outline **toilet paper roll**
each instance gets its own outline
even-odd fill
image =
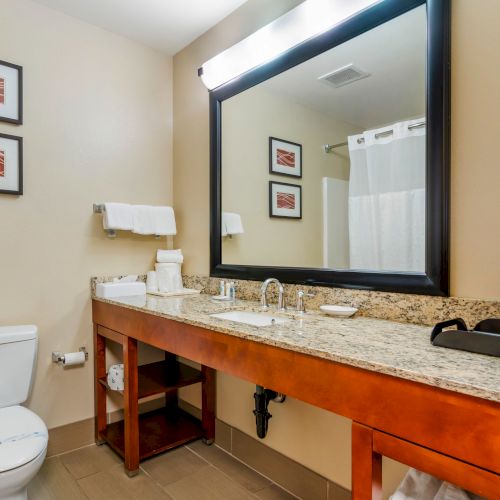
[[[66,366],[70,366],[77,365],[85,363],[86,359],[85,358],[85,352],[74,352],[70,353],[66,353],[64,354],[64,358],[63,365]]]
[[[118,364],[116,365],[112,365],[109,369],[107,376],[107,382],[110,389],[118,391],[124,391],[124,364]]]

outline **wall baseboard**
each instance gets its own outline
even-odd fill
[[[318,474],[299,463],[274,450],[255,438],[217,419],[216,424],[216,445],[241,462],[264,476],[299,498],[321,500],[347,500],[351,498],[351,492]],[[49,441],[47,457],[63,454],[94,443],[94,417],[55,428],[49,430]],[[159,408],[163,405],[163,398],[157,398],[140,404],[140,413]],[[201,410],[183,400],[179,400],[180,407],[197,418],[201,418]],[[108,422],[114,422],[123,418],[123,410],[116,410],[108,414]]]

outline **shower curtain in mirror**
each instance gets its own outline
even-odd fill
[[[412,125],[423,122],[423,119],[400,122],[390,126],[374,130],[370,130],[358,135],[348,137],[350,160],[349,199],[349,234],[350,268],[368,270],[425,272],[425,127],[407,128]],[[392,134],[378,135],[391,130]]]

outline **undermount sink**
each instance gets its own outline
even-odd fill
[[[242,311],[232,311],[212,314],[209,316],[216,318],[261,327],[266,326],[281,325],[287,323],[289,320],[267,313],[252,312]]]

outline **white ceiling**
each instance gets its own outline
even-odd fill
[[[289,97],[307,106],[330,115],[337,119],[365,129],[375,127],[425,115],[426,18],[425,4],[411,11],[342,44],[263,83],[262,87]],[[317,78],[345,66],[351,63],[372,76],[335,89]]]
[[[36,2],[110,31],[135,40],[144,44],[162,51],[169,55],[173,55],[243,4],[247,0],[35,0]]]

